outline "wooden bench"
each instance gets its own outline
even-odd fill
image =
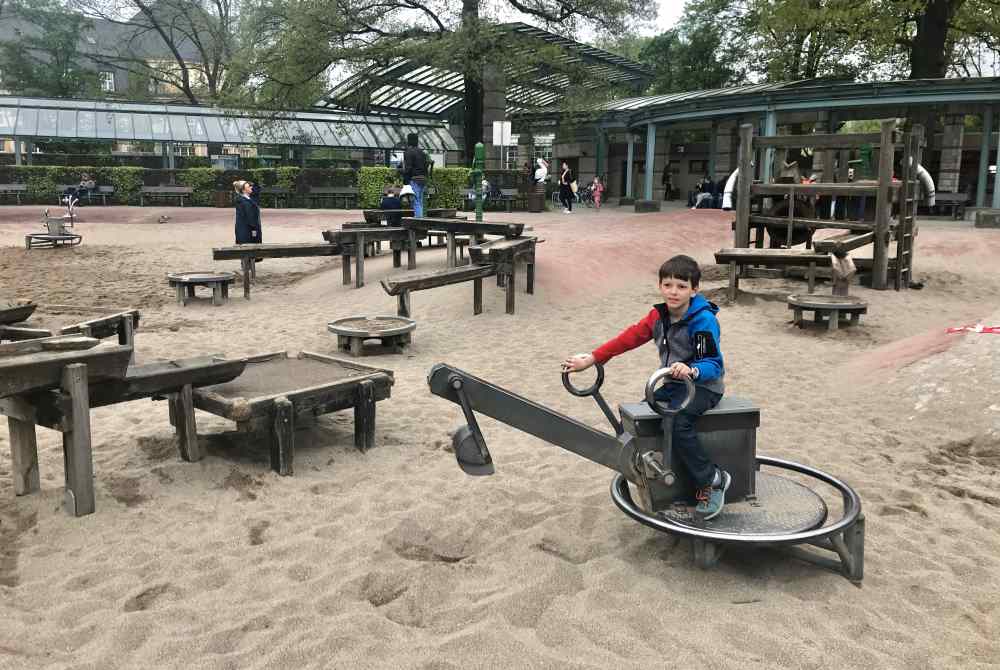
[[[179,201],[180,206],[184,206],[184,198],[190,198],[193,193],[193,188],[181,186],[142,186],[140,192],[140,206],[144,205],[145,199],[175,199]]]
[[[357,203],[358,192],[355,187],[336,187],[311,187],[306,194],[309,200],[311,207],[316,207],[318,202],[320,204],[330,201],[335,209],[340,202],[343,208],[351,208],[356,207]]]
[[[768,268],[807,267],[808,292],[813,293],[815,289],[816,267],[827,267],[832,264],[829,254],[820,254],[805,250],[791,249],[725,248],[715,253],[716,262],[721,265],[729,264],[730,268],[729,299],[734,301],[738,293],[738,284],[741,276],[775,277],[772,270],[761,271],[748,266],[760,265]]]
[[[21,194],[26,193],[27,191],[27,184],[0,184],[0,197],[10,196],[13,195],[16,199],[17,204],[21,205]]]
[[[242,244],[217,248],[213,248],[213,260],[239,260],[241,264],[243,286],[245,299],[250,300],[251,284],[255,281],[256,267],[255,259],[266,258],[281,258],[327,256],[341,255],[339,246],[326,243],[285,243],[283,244]]]
[[[970,196],[966,193],[937,192],[935,195],[935,211],[940,214],[942,210],[950,210],[951,217],[956,220],[964,219],[966,206],[970,201]]]
[[[341,250],[344,285],[351,285],[351,256],[355,258],[355,272],[354,283],[356,289],[364,286],[364,263],[367,247],[374,242],[389,241],[393,256],[393,267],[401,267],[401,253],[411,244],[409,231],[401,228],[385,226],[345,227],[340,230],[332,230],[324,231],[323,236],[325,240],[338,246]]]
[[[845,253],[854,249],[873,243],[874,239],[874,231],[857,233],[850,231],[818,240],[814,240],[813,246],[816,253]]]
[[[410,293],[442,286],[474,281],[473,312],[475,316],[482,312],[483,279],[497,274],[497,267],[493,265],[473,265],[464,267],[449,269],[428,273],[403,275],[382,280],[381,284],[387,294],[398,298],[397,315],[410,318],[411,314]],[[508,291],[512,290],[513,282],[509,282]]]
[[[113,197],[115,190],[114,186],[104,186],[102,185],[93,190],[88,190],[84,197],[86,198],[88,204],[93,204],[93,201],[96,197],[101,199],[102,206],[107,206],[107,197]],[[57,185],[57,204],[63,203],[64,193],[70,189],[75,189],[80,185],[76,184]]]

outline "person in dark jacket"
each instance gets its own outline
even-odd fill
[[[394,210],[403,209],[402,202],[398,196],[396,187],[388,186],[384,191],[383,197],[380,203],[380,209],[385,210]],[[387,224],[390,226],[401,226],[401,221],[402,215],[398,212],[387,215]]]
[[[262,237],[259,206],[252,198],[253,185],[250,181],[239,180],[233,183],[234,190],[237,194],[235,206],[236,213],[235,232],[236,244],[261,243]]]
[[[404,153],[403,162],[403,174],[404,184],[410,185],[414,193],[413,206],[415,217],[419,218],[423,217],[423,197],[428,175],[428,164],[425,152],[418,147],[418,137],[416,133],[409,133],[407,137],[407,146]]]

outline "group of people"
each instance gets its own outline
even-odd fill
[[[571,213],[573,204],[577,199],[576,194],[579,189],[576,177],[566,161],[562,161],[558,181],[560,202],[563,206],[563,212],[567,214]],[[544,183],[548,177],[548,164],[543,158],[539,158],[535,160],[537,165],[532,174],[529,167],[525,162],[525,168],[531,175],[534,183]],[[595,175],[590,185],[590,192],[596,209],[600,209],[605,187],[599,176]]]
[[[68,206],[73,207],[85,196],[96,189],[96,182],[89,173],[83,173],[78,185],[69,187],[63,191],[64,200]]]

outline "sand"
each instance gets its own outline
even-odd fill
[[[880,292],[852,286],[871,306],[858,327],[832,333],[794,328],[784,297],[805,287],[795,280],[748,280],[734,305],[725,300],[725,273],[708,264],[702,290],[719,304],[729,395],[751,398],[763,408],[757,450],[822,468],[856,487],[868,518],[864,584],[771,551],[727,551],[715,570],[694,567],[689,542],[655,532],[624,517],[608,499],[611,472],[485,417],[480,421],[498,470],[491,478],[469,478],[456,467],[448,436],[462,422],[459,408],[428,393],[425,375],[432,364],[444,361],[605,430],[598,406],[563,391],[557,365],[567,354],[588,350],[644,315],[656,298],[655,269],[668,256],[683,251],[710,265],[713,250],[731,244],[730,213],[677,209],[642,216],[607,206],[602,213],[490,214],[489,221],[524,221],[540,236],[535,296],[517,292],[517,315],[505,315],[503,293],[486,281],[484,314],[472,316],[472,286],[458,285],[413,294],[414,341],[404,354],[368,356],[363,362],[395,371],[392,399],[378,403],[376,447],[363,455],[353,448],[353,414],[339,411],[298,431],[294,478],[270,472],[265,442],[238,434],[221,418],[198,412],[198,428],[207,457],[197,464],[180,461],[164,402],[138,401],[92,411],[97,513],[74,519],[61,512],[62,456],[59,434],[39,428],[41,493],[14,497],[6,430],[0,439],[0,668],[414,668],[986,668],[1000,665],[1000,335],[944,334],[946,326],[1000,322],[1000,233],[963,223],[921,221],[916,274],[924,289]],[[38,207],[0,207],[0,299],[30,298],[41,304],[32,322],[55,327],[131,306],[143,311],[136,347],[139,360],[223,352],[232,357],[284,349],[338,354],[327,322],[357,314],[393,314],[396,302],[377,283],[394,273],[389,254],[369,260],[363,289],[342,286],[339,258],[269,259],[260,265],[253,298],[213,308],[207,298],[180,308],[164,277],[169,271],[238,270],[237,262],[212,263],[210,248],[232,243],[232,212],[205,208],[83,208],[82,246],[63,250],[23,250],[23,234],[37,227]],[[320,231],[361,217],[357,211],[266,210],[263,223],[267,242],[320,241]],[[636,400],[657,359],[649,345],[610,363],[603,393],[612,404]],[[419,270],[445,267],[443,249],[419,251]]]

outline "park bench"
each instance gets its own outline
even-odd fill
[[[27,192],[27,184],[0,184],[0,197],[15,196],[17,204],[21,204],[20,195]]]
[[[730,265],[729,299],[736,300],[740,277],[774,277],[775,268],[777,268],[780,276],[780,268],[791,267],[807,267],[808,292],[813,293],[815,289],[816,267],[831,265],[831,257],[827,254],[815,253],[809,250],[748,248],[724,248],[715,253],[716,263],[722,265]],[[755,268],[749,266],[765,266],[765,269]]]
[[[94,199],[100,198],[103,206],[107,206],[107,197],[113,197],[115,190],[113,186],[106,186],[102,185],[93,190],[88,190],[84,197],[88,204],[93,204]],[[67,190],[77,188],[79,184],[61,184],[57,186],[57,204],[62,204],[64,194]]]
[[[140,192],[140,206],[144,205],[145,199],[166,199],[164,200],[174,199],[178,200],[181,206],[184,206],[184,198],[190,198],[193,193],[193,188],[180,186],[142,186]]]
[[[356,206],[357,202],[358,192],[355,187],[310,187],[306,195],[309,200],[311,208],[329,201],[335,209],[339,204],[344,208],[352,208]]]
[[[943,210],[949,210],[952,218],[958,220],[963,219],[966,207],[970,200],[968,193],[961,193],[937,192],[935,195],[935,212],[939,214],[943,213]]]
[[[326,243],[289,243],[275,244],[243,244],[225,247],[213,248],[213,260],[239,260],[241,264],[241,272],[245,299],[249,300],[251,283],[255,280],[256,270],[255,259],[268,258],[280,258],[330,256],[340,255],[341,251],[338,245]]]
[[[284,187],[270,186],[261,187],[260,196],[261,204],[266,206],[267,199],[270,198],[275,208],[280,208],[283,201],[287,207],[292,195],[290,189]]]
[[[397,297],[398,301],[397,315],[410,318],[411,312],[410,292],[417,291],[470,281],[474,283],[473,313],[478,316],[482,311],[483,279],[497,274],[497,267],[493,265],[471,265],[458,268],[452,268],[429,273],[403,275],[382,280],[381,284],[388,295]]]

